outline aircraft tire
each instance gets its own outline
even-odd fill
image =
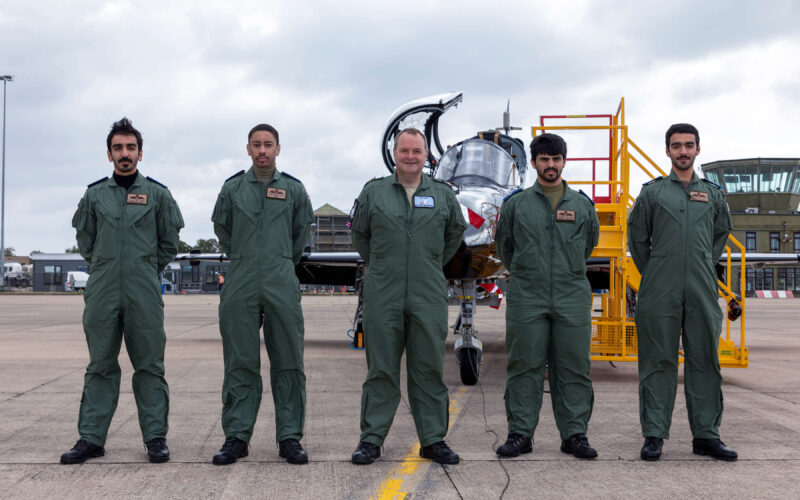
[[[464,385],[474,385],[478,382],[480,366],[478,359],[479,354],[477,349],[469,348],[465,348],[460,350],[458,354],[461,380]]]

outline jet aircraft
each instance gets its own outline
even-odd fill
[[[529,165],[523,140],[510,136],[509,132],[520,129],[510,125],[509,105],[503,115],[503,126],[479,132],[474,136],[446,148],[442,146],[439,135],[439,120],[444,113],[458,105],[463,99],[462,92],[450,92],[413,100],[397,108],[386,122],[380,146],[382,159],[388,171],[394,174],[395,166],[392,151],[397,133],[406,127],[414,127],[423,132],[429,145],[429,154],[423,173],[450,184],[455,193],[468,224],[462,244],[454,257],[443,269],[452,291],[451,301],[459,304],[459,315],[453,328],[453,333],[459,336],[454,345],[462,382],[467,385],[478,383],[483,347],[472,322],[479,303],[497,307],[509,274],[495,254],[493,240],[500,208],[504,198],[514,191],[532,186],[536,176]],[[362,321],[364,262],[357,252],[330,252],[318,253],[306,251],[296,267],[296,273],[301,284],[331,285],[355,285],[358,301],[353,323],[353,347],[364,347]],[[592,256],[587,261],[587,276],[593,290],[610,288],[610,258]],[[792,254],[747,254],[746,264],[757,266],[770,262],[797,262],[800,256]],[[183,254],[176,260],[228,260],[224,254]],[[729,305],[729,317],[733,319],[743,312],[737,301],[742,298],[734,294]],[[627,288],[627,316],[632,318],[636,300],[635,291]],[[724,254],[717,267],[722,282],[723,266],[728,257]],[[730,257],[733,264],[743,261],[742,254],[734,253]]]

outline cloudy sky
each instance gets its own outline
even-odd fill
[[[701,130],[702,162],[745,157],[800,157],[800,3],[793,1],[629,1],[509,2],[507,6],[468,1],[238,1],[220,2],[168,1],[4,0],[0,5],[0,74],[13,74],[16,80],[8,85],[6,152],[5,243],[22,256],[33,250],[58,253],[75,244],[70,218],[87,184],[112,172],[105,154],[105,137],[112,122],[127,115],[144,135],[142,172],[169,186],[187,221],[180,238],[190,243],[213,236],[210,214],[222,181],[249,164],[245,149],[247,131],[256,123],[267,122],[280,129],[282,148],[278,167],[303,180],[315,208],[328,202],[346,212],[365,181],[386,172],[378,155],[383,124],[395,108],[414,98],[455,90],[464,91],[464,102],[441,120],[442,142],[449,145],[487,128],[500,126],[507,99],[511,100],[512,124],[525,127],[517,136],[527,141],[541,114],[613,113],[624,95],[631,137],[666,169],[663,134],[668,124],[688,120]],[[570,154],[593,153],[590,141],[570,140]]]

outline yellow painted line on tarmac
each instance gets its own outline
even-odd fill
[[[386,477],[381,483],[373,495],[369,496],[371,500],[400,500],[405,498],[409,495],[408,486],[413,486],[413,477],[421,464],[428,463],[432,463],[428,460],[420,457],[420,444],[418,442],[412,446],[402,462],[390,470]],[[462,386],[450,400],[449,407],[449,428],[452,428],[462,409],[462,403],[461,399],[466,392],[466,387]]]

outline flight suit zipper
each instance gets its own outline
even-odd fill
[[[555,208],[554,210],[552,207],[552,203],[547,203],[551,211],[551,227],[552,225],[550,243],[550,302],[551,314],[554,310],[554,300],[553,291],[555,286],[553,282],[553,256],[555,252],[555,248],[554,245],[557,234],[556,225],[557,225],[556,214],[559,206],[561,206],[564,202],[567,194],[565,188],[561,198]]]
[[[683,240],[682,273],[683,279],[683,302],[686,303],[686,291],[687,287],[686,264],[688,254],[688,250],[689,210],[688,202],[689,196],[689,187],[683,188],[682,184],[684,195],[681,200],[681,210],[684,214],[683,229],[681,232]]]
[[[268,241],[268,231],[266,226],[269,218],[267,211],[268,202],[267,195],[268,190],[275,181],[274,174],[272,179],[270,180],[269,184],[265,184],[257,179],[257,183],[262,192],[260,197],[261,203],[259,214],[258,228],[259,234],[258,240],[257,259],[259,267],[259,276],[265,276],[269,272],[265,269],[266,263],[266,257]],[[259,289],[259,294],[262,294]]]
[[[118,264],[119,282],[123,284],[125,283],[123,267],[125,266],[127,241],[127,189],[120,187],[122,192],[120,222],[120,259]],[[126,303],[126,294],[122,293],[120,297],[121,302]]]
[[[540,198],[546,206],[545,209],[550,214],[549,241],[549,253],[548,257],[549,265],[549,281],[548,285],[550,294],[549,307],[551,315],[554,309],[553,304],[554,300],[553,293],[553,259],[554,247],[553,243],[555,234],[555,212],[552,207],[552,203],[551,198],[541,193]],[[563,196],[559,204],[560,205],[563,200]]]
[[[406,256],[405,277],[404,300],[403,299],[404,308],[407,303],[409,283],[410,273],[410,262],[411,240],[411,223],[413,215],[413,207],[411,207],[406,195],[404,186],[401,185],[402,200],[405,208],[404,214],[407,235],[406,240]]]

